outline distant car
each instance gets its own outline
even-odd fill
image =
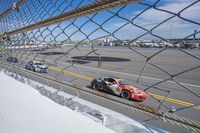
[[[17,63],[18,61],[19,60],[15,57],[8,57],[7,60],[8,62],[12,62]]]
[[[136,86],[132,86],[124,82],[123,79],[112,77],[104,77],[106,78],[93,79],[95,80],[91,81],[91,87],[95,90],[100,90],[117,95],[125,99],[132,99],[140,101],[146,100],[147,99],[147,95],[140,87]]]
[[[39,61],[31,60],[33,61],[29,61],[26,65],[26,67],[25,65],[26,69],[31,70],[35,72],[37,72],[46,73],[48,69],[48,66]]]

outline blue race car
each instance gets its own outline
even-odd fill
[[[8,57],[7,60],[8,62],[12,62],[17,63],[18,61],[19,60],[15,57]]]

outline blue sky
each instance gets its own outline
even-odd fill
[[[0,13],[1,13],[7,9],[12,5],[12,3],[16,2],[18,0],[0,0]]]
[[[31,35],[36,33],[39,38],[47,40],[54,38],[58,40],[65,40],[70,38],[72,40],[83,40],[87,36],[89,36],[89,39],[96,39],[102,36],[106,36],[110,35],[105,31],[108,31],[113,34],[116,38],[123,39],[134,39],[141,35],[147,32],[131,24],[127,24],[128,20],[139,26],[143,27],[148,30],[150,30],[155,26],[173,15],[163,12],[151,8],[132,21],[132,19],[148,7],[148,6],[138,3],[134,4],[134,3],[127,6],[122,10],[119,13],[120,7],[114,9],[110,12],[106,11],[99,13],[96,15],[90,15],[86,17],[82,17],[75,20],[67,21],[63,22],[59,25],[61,29],[54,25],[49,27],[52,31],[52,35],[50,35],[50,32],[44,28],[38,29],[27,33]],[[59,14],[62,12],[66,12],[70,10],[79,5],[79,7],[91,3],[91,1],[85,0],[86,1],[78,0],[67,0],[66,2],[62,0],[27,0],[28,2],[24,4],[21,8],[21,17],[19,14],[13,13],[6,19],[13,20],[10,24],[14,27],[21,24],[21,26],[25,25],[48,18],[49,14],[54,16]],[[156,28],[153,33],[159,36],[166,38],[183,38],[194,32],[194,30],[200,30],[200,7],[200,2],[198,2],[192,6],[181,13],[180,16],[190,20],[197,22],[197,24],[190,23],[177,17],[173,18]],[[157,8],[169,11],[176,13],[180,12],[181,10],[197,0],[160,0],[156,6]],[[142,2],[153,5],[157,0],[146,0]],[[91,20],[81,28],[79,32],[77,27],[81,27],[84,23],[88,21],[88,18],[93,18],[94,24]],[[8,7],[9,3],[1,5],[2,0],[0,0],[1,8],[0,12],[4,8]],[[142,37],[145,39],[149,39],[156,38],[150,35],[147,35]],[[120,18],[116,16],[109,20],[108,19],[114,15],[112,14],[118,12]],[[67,28],[63,31],[68,35],[59,34],[64,28]],[[98,29],[100,24],[104,30]],[[27,9],[28,5],[29,7],[28,9],[32,11],[31,14]],[[73,6],[68,6],[70,2]],[[10,4],[11,3],[16,0],[11,0]],[[92,33],[95,29],[96,31]],[[70,23],[73,21],[73,24]]]

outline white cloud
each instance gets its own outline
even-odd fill
[[[175,0],[177,1],[170,2],[167,4],[163,6],[158,7],[161,9],[162,9],[173,12],[173,13],[177,13],[183,10],[184,8],[188,8],[182,12],[181,12],[181,16],[183,15],[185,17],[189,18],[193,18],[198,16],[198,17],[200,16],[199,12],[200,10],[199,5],[200,7],[200,2],[199,2],[195,4],[190,7],[188,7],[188,6],[196,1],[197,0]]]
[[[139,22],[138,24],[145,25],[150,24],[159,23],[174,15],[168,13],[159,11],[152,8],[145,12],[141,15],[139,17],[136,21],[136,23]],[[186,0],[178,0],[174,2],[169,2],[169,3],[162,6],[157,7],[160,9],[161,9],[173,12],[173,13],[177,13],[184,9],[185,8],[193,2]],[[190,19],[200,18],[200,7],[199,9],[200,3],[195,4],[197,5],[193,5],[193,6],[188,8],[182,12],[181,13],[180,15],[185,18]],[[174,19],[175,24],[177,23],[179,26],[181,18],[180,20],[176,19]],[[177,27],[179,27],[178,25]]]
[[[153,8],[152,8],[141,14],[138,18],[134,20],[134,23],[143,27],[149,30],[160,23],[173,15],[165,12],[159,11]],[[183,32],[183,30],[187,30],[185,33],[185,35],[189,35],[188,30],[188,29],[193,28],[196,26],[196,30],[197,28],[198,30],[199,26],[186,21],[177,17],[175,17],[170,20],[164,23],[157,28],[156,31],[170,31],[171,29],[177,32]],[[157,7],[160,9],[166,10],[177,14],[177,13],[181,11],[188,6],[193,3],[194,3],[195,0],[178,0],[174,1],[170,0],[165,0],[164,3],[158,3]],[[180,16],[193,21],[200,22],[200,2],[198,2],[185,10],[182,12],[181,12]],[[123,28],[125,30],[137,30],[137,28],[136,28],[130,24]],[[115,27],[119,27],[125,23],[119,22],[112,25]],[[140,13],[142,11],[136,11],[132,13],[134,14],[134,16]]]

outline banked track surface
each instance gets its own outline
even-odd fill
[[[66,81],[62,81],[55,78],[50,77],[46,75],[44,75],[37,73],[29,71],[23,68],[17,67],[13,65],[0,61],[1,67],[12,69],[14,72],[19,71],[21,75],[28,73],[29,74],[38,77],[38,79],[41,78],[55,83],[59,85],[63,85],[66,87],[71,87],[75,89],[80,92],[89,94],[91,96],[101,100],[107,103],[112,103],[110,104],[116,105],[123,109],[123,110],[132,111],[139,113],[141,116],[145,116],[151,119],[152,118],[159,118],[158,121],[166,121],[174,125],[188,129],[195,132],[199,132],[200,130],[200,123],[187,118],[180,117],[170,113],[166,112],[164,113],[160,111],[162,110],[158,110],[152,107],[147,106],[140,103],[136,103],[131,101],[125,100],[121,98],[111,95],[101,92],[97,91],[87,88],[79,86],[75,84],[66,83]],[[122,113],[124,112],[119,112]]]

